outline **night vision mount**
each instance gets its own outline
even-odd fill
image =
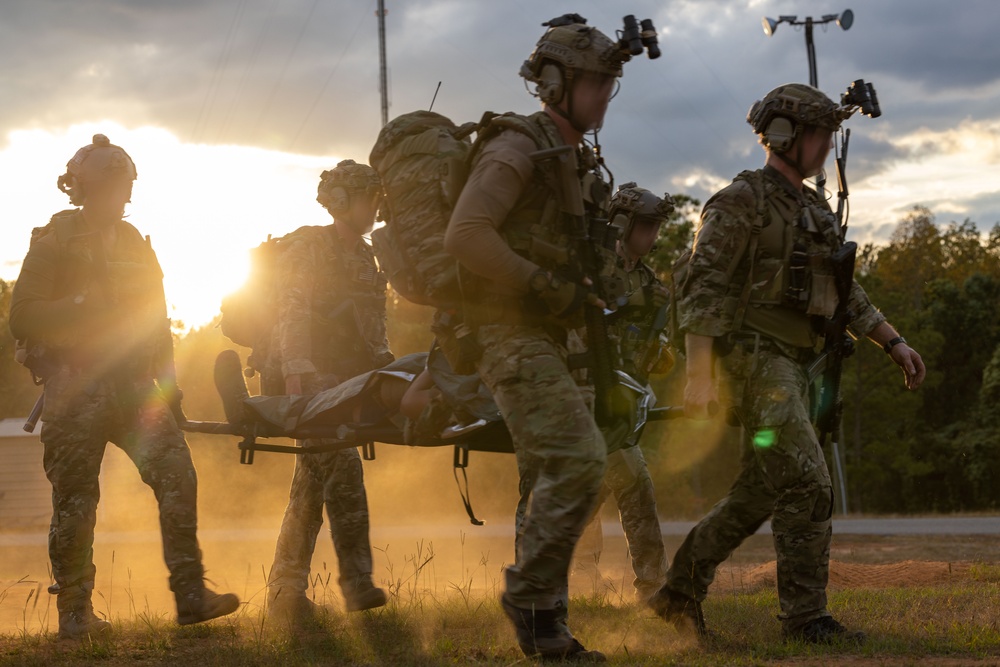
[[[643,51],[646,51],[649,59],[659,58],[661,54],[658,44],[657,32],[651,19],[647,18],[638,23],[634,15],[627,15],[623,17],[624,29],[616,33],[619,39],[618,44],[623,53],[627,53],[629,57],[642,55]]]
[[[615,32],[618,38],[617,47],[620,52],[622,62],[627,62],[633,56],[640,56],[645,50],[650,60],[660,57],[661,53],[658,43],[657,31],[651,19],[647,18],[638,21],[634,15],[625,15],[623,19],[623,29]],[[545,22],[541,25],[549,27],[560,27],[578,24],[587,25],[587,18],[575,13],[568,13]]]
[[[866,82],[861,78],[853,82],[841,96],[841,104],[845,111],[852,113],[856,110],[862,114],[871,118],[877,118],[882,114],[875,89],[872,83]]]

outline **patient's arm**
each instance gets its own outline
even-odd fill
[[[411,420],[416,420],[435,394],[439,393],[428,370],[424,369],[409,385],[399,402],[399,411],[402,415]]]

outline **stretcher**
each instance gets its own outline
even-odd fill
[[[222,400],[226,422],[186,420],[181,426],[184,431],[238,436],[241,464],[253,464],[255,452],[307,454],[362,446],[365,458],[374,459],[374,443],[422,447],[454,446],[456,467],[464,467],[471,451],[513,453],[511,439],[500,413],[488,392],[476,376],[462,376],[450,371],[441,355],[417,353],[404,356],[384,368],[362,374],[312,396],[249,396],[238,354],[232,350],[220,352],[215,365],[215,384]],[[427,367],[436,383],[459,417],[438,436],[407,441],[405,432],[406,420],[397,410],[379,400],[381,383],[389,381],[411,382]],[[681,417],[680,408],[655,407],[655,396],[650,388],[642,385],[625,373],[617,372],[617,402],[626,407],[620,421],[612,427],[619,432],[615,439],[622,447],[636,444],[647,421]],[[297,441],[293,446],[263,442],[271,438],[291,438]],[[303,440],[323,441],[304,445]]]

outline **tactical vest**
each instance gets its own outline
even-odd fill
[[[106,308],[96,313],[91,321],[66,339],[45,341],[27,341],[28,348],[40,344],[51,348],[49,352],[64,360],[92,364],[103,363],[121,368],[125,365],[129,373],[143,375],[153,373],[156,358],[165,352],[157,348],[164,339],[163,330],[168,326],[162,292],[162,272],[148,238],[142,236],[131,224],[118,222],[116,245],[107,257],[102,258],[93,248],[101,239],[86,226],[78,208],[54,214],[48,225],[32,230],[32,244],[40,242],[43,237],[53,233],[58,252],[58,260],[54,299],[84,294],[86,290],[96,287]]]
[[[621,369],[633,377],[641,380],[641,360],[647,353],[650,345],[659,343],[657,335],[651,342],[649,332],[657,313],[645,300],[646,288],[658,282],[654,271],[640,260],[631,271],[626,271],[620,260],[616,262],[617,271],[625,286],[625,291],[629,298],[628,303],[619,307],[617,315],[609,326],[609,335],[617,341],[619,361]]]
[[[580,231],[572,227],[573,222],[560,213],[560,202],[557,195],[559,175],[554,164],[550,162],[536,164],[530,182],[500,228],[499,233],[513,251],[545,269],[570,278],[581,270],[574,240],[580,236]],[[557,128],[548,115],[540,111],[526,117],[508,114],[495,118],[490,126],[502,129],[513,129],[533,137],[539,150],[565,145]],[[582,174],[581,183],[585,206],[600,219],[606,214],[608,189],[603,182],[591,182]],[[590,232],[599,251],[606,250],[610,253],[607,260],[601,263],[608,269],[608,276],[593,276],[602,283],[613,280],[613,250],[606,247],[608,241],[606,220],[601,219]]]
[[[321,254],[330,261],[321,262],[315,284],[311,308],[311,336],[312,362],[320,373],[334,373],[343,380],[375,368],[373,348],[384,340],[385,330],[387,278],[378,268],[371,248],[364,242],[358,244],[358,253],[349,253],[343,248],[342,241],[332,227],[310,228],[308,240],[319,245]],[[304,229],[291,234],[307,234]]]
[[[499,233],[516,253],[547,269],[555,269],[569,262],[569,240],[565,230],[559,229],[559,203],[554,194],[553,176],[545,166],[536,164],[533,175],[528,185],[500,228]],[[488,131],[496,134],[505,129],[517,131],[533,138],[538,150],[557,146],[563,143],[556,127],[544,112],[539,111],[527,117],[510,114],[495,117]]]
[[[814,191],[805,188],[800,198],[789,192],[781,193],[781,185],[763,174],[762,170],[743,172],[734,179],[746,181],[754,191],[757,209],[749,243],[750,249],[744,261],[749,261],[748,280],[744,285],[734,320],[734,330],[756,332],[800,348],[813,347],[817,341],[816,318],[832,317],[838,303],[831,256],[840,245],[835,216]]]

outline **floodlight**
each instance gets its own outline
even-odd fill
[[[837,20],[837,25],[846,31],[852,26],[853,22],[853,13],[851,9],[846,9],[840,16]]]

